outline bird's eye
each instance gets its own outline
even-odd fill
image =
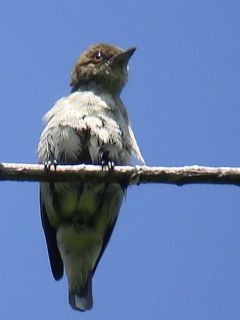
[[[95,61],[101,61],[103,57],[102,53],[99,51],[95,53],[94,58]]]

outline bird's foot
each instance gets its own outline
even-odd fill
[[[114,170],[115,165],[114,161],[109,161],[111,160],[105,161],[107,160],[102,160],[101,162],[102,170],[106,169],[105,168],[110,171]]]
[[[44,166],[45,170],[50,171],[51,167],[53,166],[56,171],[56,168],[58,164],[57,160],[55,159],[53,160],[49,160],[44,162]]]

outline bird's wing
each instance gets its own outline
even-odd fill
[[[117,220],[119,212],[121,206],[125,191],[124,187],[121,186],[116,184],[111,184],[105,183],[105,193],[103,194],[103,198],[104,204],[101,210],[102,212],[101,214],[105,216],[111,216],[108,223],[105,228],[102,241],[102,247],[93,269],[93,275],[95,271],[108,243],[110,239]]]
[[[112,233],[116,223],[118,216],[118,214],[117,214],[115,219],[114,220],[107,228],[104,235],[103,240],[103,244],[99,255],[95,263],[92,273],[93,276],[97,268],[99,262],[111,237]]]
[[[56,230],[50,225],[48,217],[46,213],[45,205],[44,204],[41,195],[41,190],[40,192],[40,202],[41,218],[42,224],[44,231],[45,236],[48,250],[49,257],[52,273],[55,279],[55,280],[59,280],[62,278],[64,269],[63,268],[63,264],[57,244],[56,235]]]

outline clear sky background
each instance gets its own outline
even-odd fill
[[[222,166],[240,166],[240,2],[236,0],[214,0],[128,1],[98,1],[2,0],[0,6],[0,71],[1,93],[0,116],[0,162],[37,163],[37,143],[43,126],[42,117],[57,99],[69,93],[69,83],[71,67],[81,52],[92,43],[107,42],[126,48],[134,46],[138,48],[130,62],[129,82],[121,97],[128,109],[136,136],[147,164],[167,166],[197,165]],[[93,280],[94,306],[92,311],[82,314],[71,310],[67,300],[67,287],[66,278],[56,283],[51,274],[44,237],[40,221],[37,183],[0,182],[0,319],[57,319],[124,320],[140,319],[189,320],[240,320],[240,191],[239,187],[206,185],[190,185],[182,187],[163,185],[144,185],[130,189],[121,211],[115,231]]]

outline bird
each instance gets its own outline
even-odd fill
[[[99,165],[113,171],[115,165],[131,165],[136,161],[141,164],[145,163],[134,135],[127,111],[120,97],[121,92],[128,79],[128,63],[136,48],[130,48],[126,50],[114,45],[103,43],[99,43],[90,46],[80,56],[72,69],[70,86],[72,91],[67,96],[60,98],[44,116],[45,125],[39,140],[38,149],[39,163],[44,165],[46,170],[50,170],[52,164],[57,170],[57,165],[67,165],[84,164]],[[45,236],[52,273],[55,280],[60,280],[63,276],[65,270],[68,282],[68,297],[70,306],[75,310],[84,311],[89,310],[93,307],[92,286],[92,278],[112,234],[127,187],[126,184],[103,182],[83,182],[40,182],[40,201],[41,221]]]

